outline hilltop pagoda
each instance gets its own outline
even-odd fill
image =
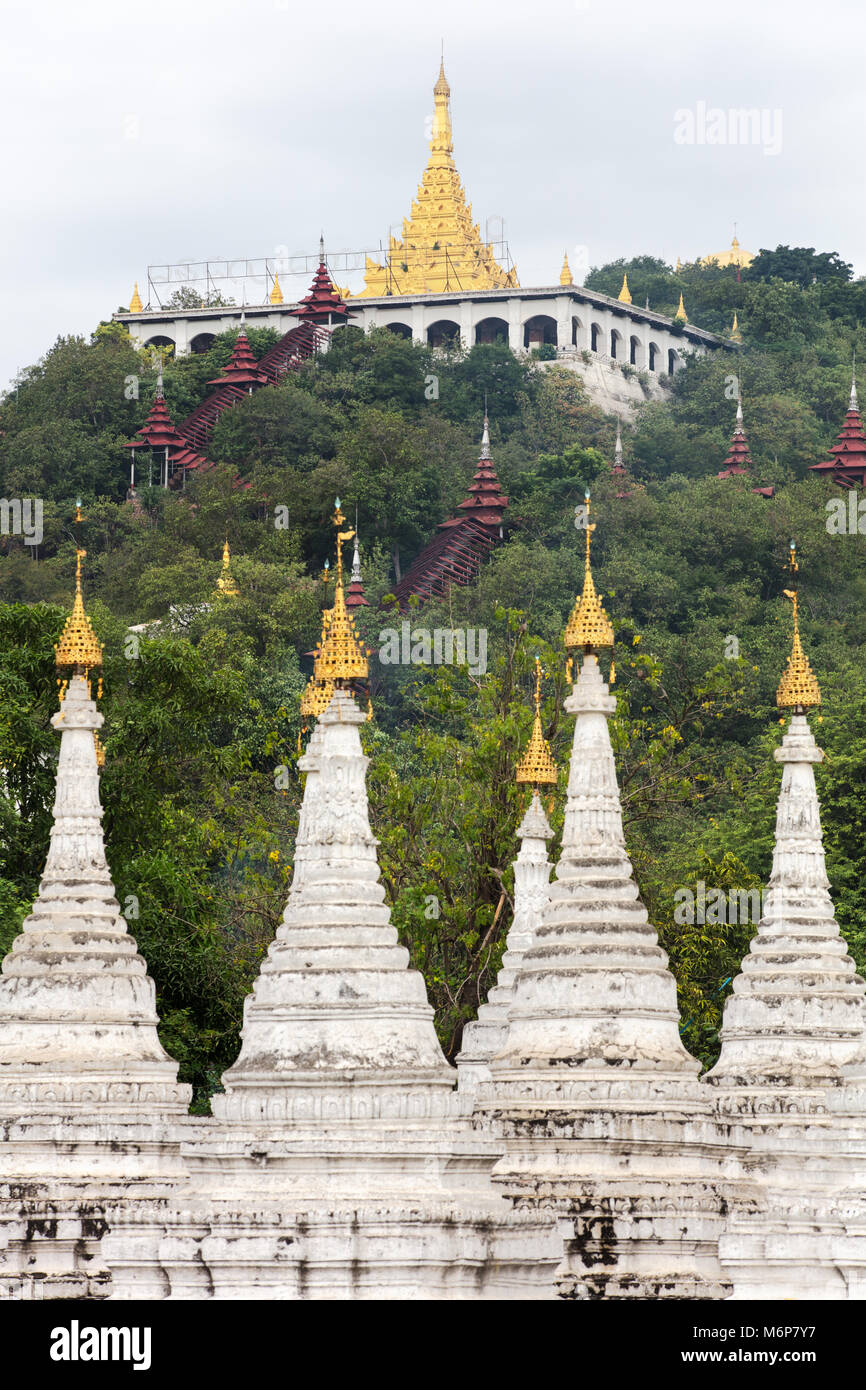
[[[445,76],[443,60],[434,90],[435,101],[430,156],[408,219],[404,219],[402,240],[391,236],[385,265],[366,257],[366,278],[361,297],[452,292],[517,287],[516,270],[506,270],[495,260],[492,244],[483,242],[454,161],[449,86]]]

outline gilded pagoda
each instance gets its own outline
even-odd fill
[[[482,242],[479,227],[472,220],[472,212],[454,162],[450,105],[450,88],[445,76],[443,60],[434,90],[435,103],[429,159],[408,219],[404,219],[402,240],[391,236],[384,266],[367,256],[365,285],[360,297],[441,293],[517,287],[516,270],[505,270],[495,259],[492,244]]]

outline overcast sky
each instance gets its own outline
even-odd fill
[[[456,160],[479,222],[501,216],[522,285],[555,284],[565,248],[578,266],[646,252],[683,261],[729,245],[734,220],[746,249],[785,243],[835,250],[866,272],[864,169],[866,9],[861,0],[743,0],[707,5],[698,0],[495,0],[439,0],[435,5],[377,0],[299,5],[295,0],[153,0],[132,7],[113,0],[4,0],[0,88],[3,137],[0,284],[3,314],[0,384],[43,354],[59,334],[86,333],[145,284],[148,263],[314,251],[322,229],[330,249],[374,248],[405,215],[426,159],[426,132],[442,38],[451,90]],[[756,141],[717,144],[718,115],[742,108],[759,109],[764,123]],[[287,298],[302,287],[289,279]]]

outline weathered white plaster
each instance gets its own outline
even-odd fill
[[[480,1006],[477,1019],[465,1026],[461,1052],[456,1059],[460,1092],[471,1097],[479,1083],[490,1079],[490,1060],[505,1042],[516,976],[525,953],[533,943],[544,908],[549,900],[551,867],[545,842],[553,835],[536,789],[517,832],[522,844],[514,863],[514,911],[499,974],[486,1002]]]
[[[775,758],[783,764],[772,871],[763,916],[725,1008],[720,1059],[706,1079],[731,1143],[743,1145],[760,1180],[760,1207],[735,1205],[719,1247],[723,1263],[735,1282],[735,1298],[865,1298],[866,1286],[866,984],[858,977],[835,918],[826,872],[814,767],[823,758],[804,715],[794,714]]]
[[[556,1276],[560,1296],[568,1298],[722,1298],[729,1292],[716,1257],[722,1211],[721,1150],[710,1122],[710,1107],[697,1081],[698,1064],[681,1046],[675,983],[640,900],[627,854],[607,720],[616,708],[594,657],[588,655],[565,709],[577,715],[561,854],[548,906],[518,970],[506,1042],[491,1062],[492,1083],[479,1087],[477,1123],[502,1133],[506,1149],[493,1174],[517,1209],[545,1207],[559,1216],[565,1251]]]
[[[164,1052],[157,1035],[154,986],[119,909],[104,852],[94,734],[103,723],[82,676],[71,679],[61,709],[51,722],[61,733],[53,827],[47,861],[34,908],[2,963],[0,982],[0,1293],[20,1297],[37,1282],[57,1297],[105,1293],[110,1279],[99,1255],[106,1199],[160,1199],[181,1175],[179,1127],[185,1122],[191,1090],[177,1083],[177,1065]]]

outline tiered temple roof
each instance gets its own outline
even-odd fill
[[[490,453],[488,419],[485,413],[479,463],[466,499],[459,505],[456,516],[440,524],[438,533],[416,558],[396,587],[395,593],[402,607],[413,593],[423,601],[435,595],[443,595],[451,584],[467,585],[476,578],[483,561],[495,543],[502,538],[502,520],[509,498],[503,494]]]
[[[824,462],[811,466],[811,471],[830,474],[835,482],[848,488],[863,484],[866,479],[866,436],[858,406],[856,380],[852,370],[852,381],[848,407],[843,427],[830,451],[831,457]]]
[[[449,87],[442,62],[434,91],[435,106],[429,159],[408,219],[404,219],[402,240],[391,236],[386,264],[382,265],[367,256],[365,287],[361,296],[403,295],[517,287],[516,271],[506,271],[494,258],[492,244],[482,242],[479,226],[472,221],[472,212],[454,162]]]
[[[320,262],[314,277],[310,292],[301,300],[295,311],[297,317],[312,323],[332,326],[334,320],[346,323],[350,312],[337,288],[332,281],[325,258],[323,242],[320,241]]]
[[[209,466],[209,461],[200,453],[191,447],[189,441],[174,425],[165,399],[162,372],[158,376],[156,392],[147,419],[138,432],[139,437],[122,446],[133,451],[138,450],[164,451],[164,457],[167,461],[169,476],[173,473]],[[131,480],[134,487],[134,451]]]
[[[720,480],[743,475],[748,475],[754,467],[745,435],[742,405],[742,398],[738,397],[735,426],[730,447],[721,471],[716,475]],[[754,493],[770,498],[774,496],[776,490],[772,487],[756,487],[751,488]]]

